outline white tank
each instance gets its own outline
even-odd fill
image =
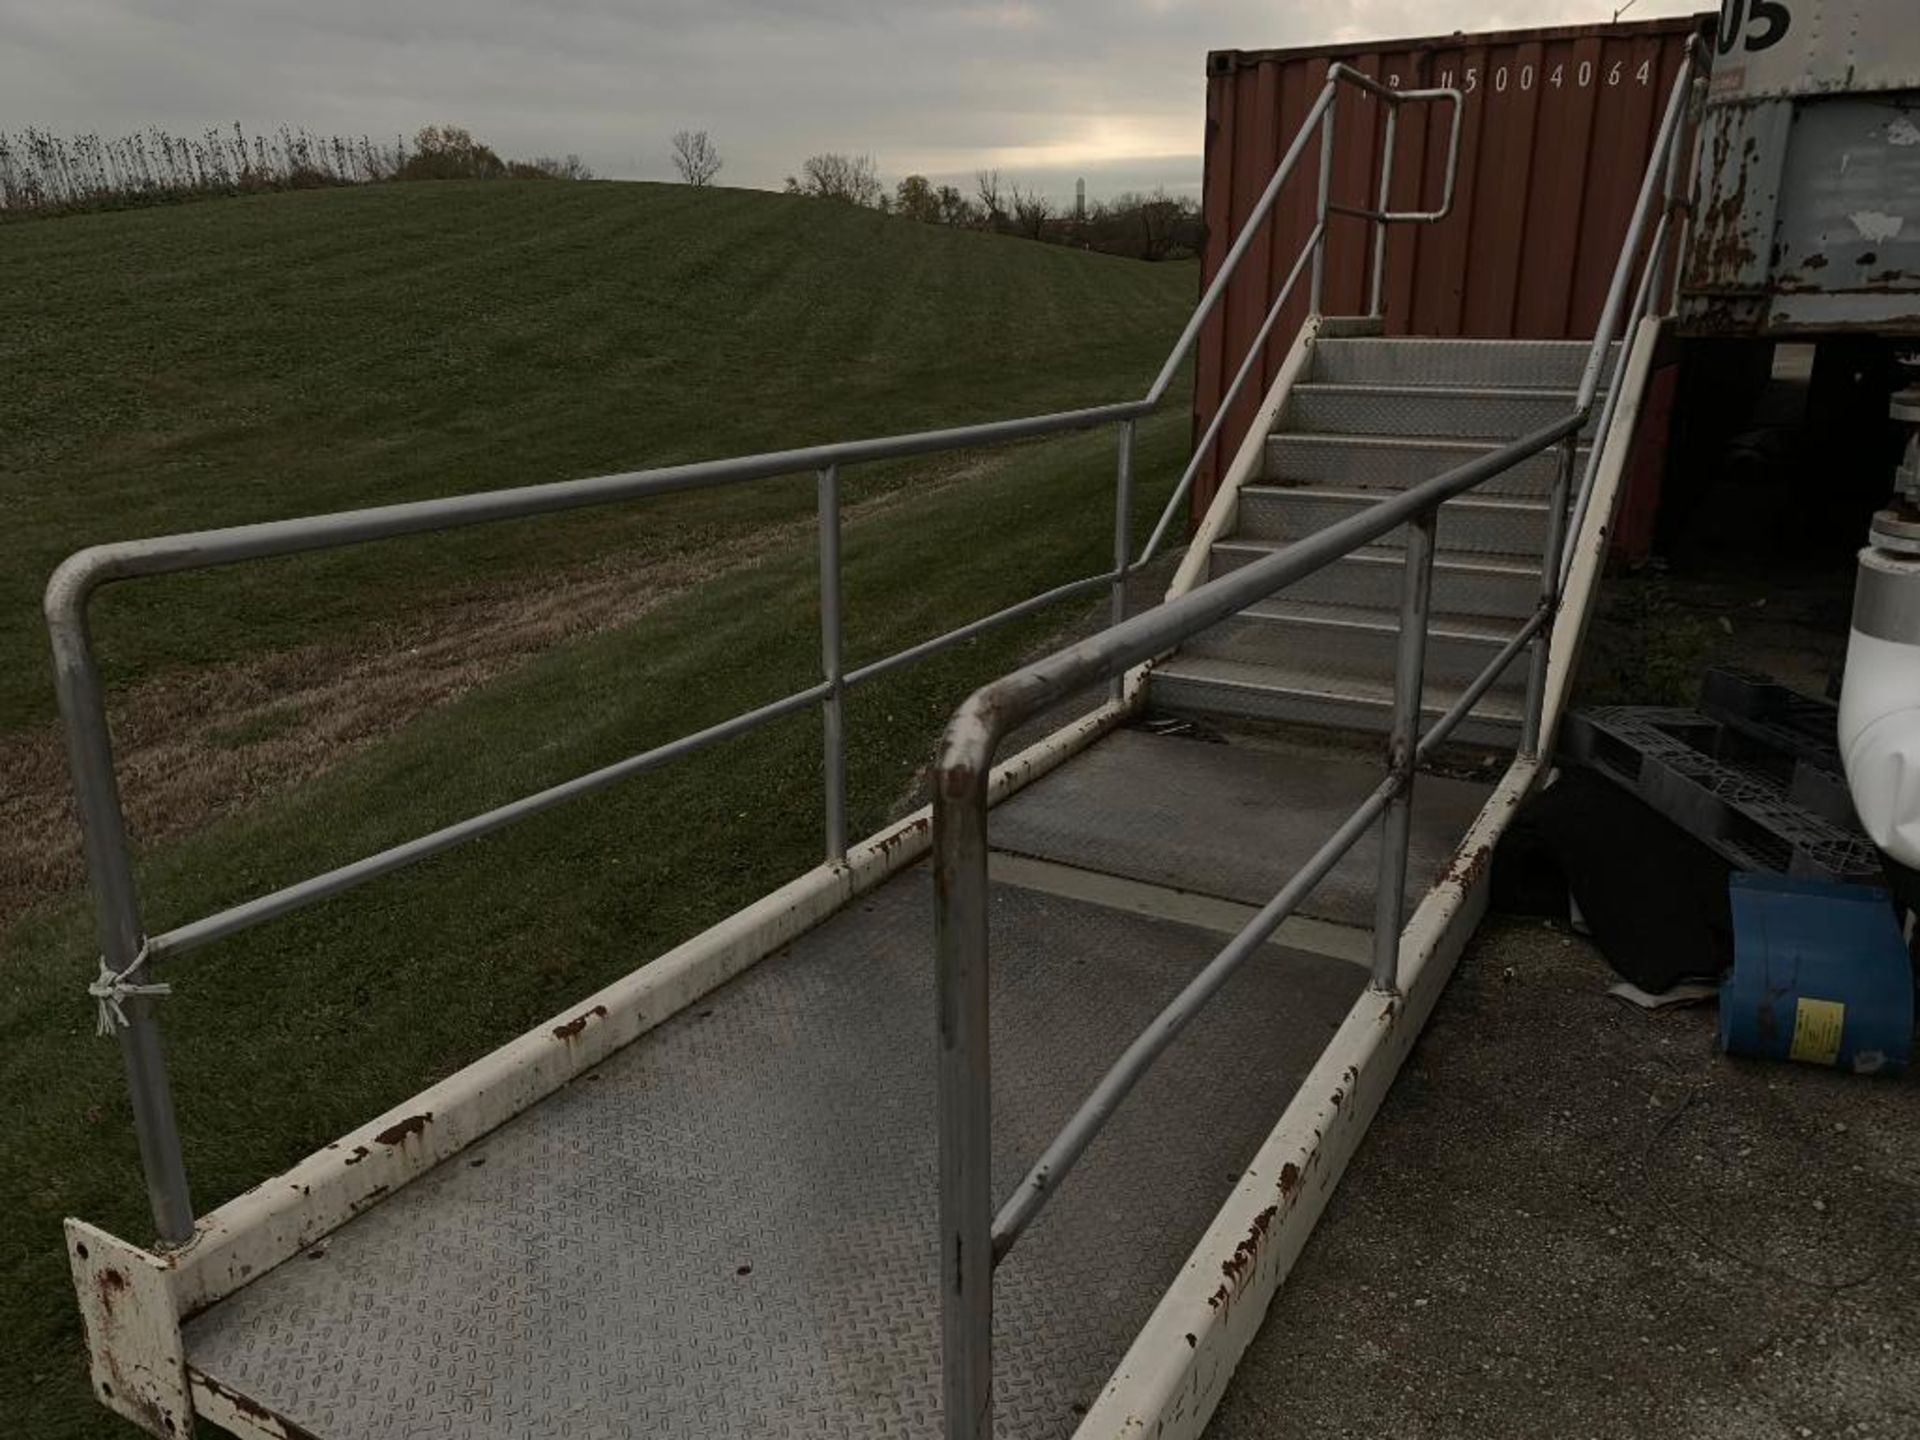
[[[1889,418],[1908,427],[1908,444],[1896,473],[1893,503],[1873,517],[1868,547],[1860,552],[1848,653],[1838,719],[1840,751],[1857,814],[1872,840],[1899,864],[1920,872],[1920,388],[1907,389],[1891,397]]]
[[[1838,722],[1840,750],[1856,812],[1869,837],[1893,859],[1910,868],[1920,869],[1920,554],[1905,554],[1875,546],[1862,550]]]

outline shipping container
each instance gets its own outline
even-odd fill
[[[1387,241],[1383,316],[1389,334],[1507,338],[1585,338],[1593,335],[1669,93],[1690,36],[1711,30],[1714,15],[1270,51],[1219,51],[1209,55],[1203,206],[1207,228],[1202,281],[1210,280],[1326,79],[1328,65],[1340,60],[1394,88],[1456,87],[1465,101],[1454,205],[1442,222],[1391,226]],[[1204,333],[1195,358],[1194,435],[1201,435],[1315,222],[1320,147],[1312,145]],[[1385,106],[1361,92],[1344,88],[1337,103],[1330,197],[1337,203],[1370,208],[1379,188]],[[1450,107],[1404,108],[1394,147],[1390,209],[1436,209],[1443,194]],[[1308,310],[1304,283],[1267,343],[1260,383],[1244,386],[1196,482],[1195,514],[1201,513]],[[1369,221],[1336,214],[1329,222],[1324,311],[1361,315],[1368,309]]]

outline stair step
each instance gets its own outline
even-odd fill
[[[1182,654],[1288,669],[1322,678],[1353,677],[1382,681],[1393,675],[1399,639],[1399,615],[1396,609],[1333,605],[1289,600],[1263,602],[1196,635],[1182,647]],[[1425,667],[1429,685],[1452,686],[1455,692],[1475,680],[1519,626],[1519,621],[1435,614],[1429,620]],[[1523,691],[1526,681],[1527,663],[1522,655],[1511,661],[1493,685],[1493,694]]]
[[[1435,541],[1440,554],[1472,553],[1537,557],[1545,546],[1549,511],[1545,501],[1469,494],[1446,502],[1441,506]],[[1235,538],[1298,540],[1359,513],[1387,498],[1381,492],[1315,487],[1248,486],[1241,493]],[[1376,543],[1384,547],[1401,548],[1405,542],[1406,528],[1400,526]]]
[[[1435,557],[1431,609],[1444,614],[1524,619],[1538,607],[1540,582],[1538,565],[1491,558],[1456,558],[1444,555]],[[1275,594],[1271,599],[1397,610],[1403,582],[1404,556],[1396,549],[1368,545],[1326,565]],[[1210,579],[1287,547],[1285,541],[1234,538],[1216,543],[1209,552]]]
[[[1272,482],[1299,485],[1325,484],[1350,489],[1401,490],[1492,452],[1497,447],[1487,441],[1430,436],[1382,436],[1274,432],[1266,445],[1265,478]],[[1545,497],[1550,491],[1558,462],[1558,446],[1527,459],[1476,487],[1473,495]],[[1576,455],[1576,478],[1583,473],[1590,450],[1582,445]]]
[[[1314,341],[1310,379],[1319,382],[1382,385],[1431,385],[1571,389],[1579,385],[1591,351],[1590,341],[1401,338],[1327,338]],[[1616,363],[1620,345],[1615,341],[1607,363],[1608,371]]]
[[[1326,384],[1315,382],[1294,385],[1280,427],[1284,431],[1369,435],[1472,437],[1507,442],[1570,416],[1576,396],[1572,389],[1549,389],[1418,385]]]
[[[1357,679],[1333,680],[1287,667],[1260,665],[1184,653],[1158,663],[1149,674],[1149,705],[1163,713],[1225,717],[1383,733],[1391,723],[1392,683]],[[1488,693],[1449,738],[1457,741],[1512,746],[1520,734],[1523,701],[1512,694]],[[1438,718],[1463,688],[1434,684],[1423,695],[1424,724]]]

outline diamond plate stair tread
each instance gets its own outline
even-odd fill
[[[1538,580],[1539,564],[1528,564],[1509,557],[1443,551],[1436,554],[1434,563],[1437,570],[1477,573],[1505,579],[1523,578]],[[1236,535],[1217,540],[1212,548],[1239,558],[1255,560],[1284,549],[1296,541]],[[1397,568],[1403,564],[1404,552],[1396,547],[1375,544],[1359,546],[1342,558],[1356,558],[1385,562]]]
[[[1131,730],[1118,733],[1000,805],[991,814],[989,839],[994,848],[1247,904],[1263,905],[1382,779],[1381,762],[1344,749],[1219,743]],[[1447,863],[1489,791],[1487,785],[1423,775],[1416,784],[1408,884],[1409,910]],[[1378,867],[1377,826],[1322,882],[1300,909],[1305,916],[1371,928]]]
[[[1362,506],[1383,503],[1380,490],[1334,483],[1315,483],[1297,485],[1247,484],[1242,491],[1243,497],[1281,502],[1312,502],[1337,501]],[[1443,507],[1459,511],[1478,510],[1494,514],[1536,515],[1546,513],[1546,501],[1533,498],[1482,494],[1474,490],[1443,502]]]
[[[1499,448],[1494,442],[1433,437],[1374,436],[1276,430],[1269,434],[1260,475],[1264,484],[1291,488],[1338,485],[1375,493],[1396,493]],[[1485,496],[1543,498],[1550,492],[1558,457],[1549,449],[1481,483],[1472,493]],[[1583,470],[1590,452],[1584,445],[1577,452],[1576,466]]]
[[[1485,496],[1471,493],[1445,501],[1439,508],[1437,546],[1439,553],[1526,561],[1539,553],[1544,543],[1550,506],[1544,501],[1520,497]],[[1315,483],[1290,486],[1248,485],[1241,491],[1234,533],[1241,538],[1299,539],[1382,503],[1385,492]],[[1397,527],[1374,543],[1380,548],[1398,548],[1404,543],[1405,527]]]
[[[1290,690],[1339,698],[1384,710],[1392,704],[1394,680],[1389,673],[1374,677],[1354,675],[1328,676],[1277,665],[1260,664],[1182,652],[1156,666],[1153,674],[1231,687],[1260,690]],[[1518,701],[1493,690],[1483,696],[1472,712],[1477,717],[1516,722],[1522,717]],[[1430,681],[1423,689],[1423,710],[1432,719],[1454,702],[1465,686]],[[1509,665],[1525,665],[1525,660],[1516,656]]]
[[[1240,619],[1288,621],[1338,628],[1378,629],[1398,635],[1400,619],[1397,605],[1374,607],[1323,602],[1272,599],[1258,602],[1237,613]],[[1445,637],[1486,644],[1496,651],[1517,631],[1516,623],[1490,617],[1432,612],[1427,632],[1433,637]]]
[[[1518,386],[1460,383],[1442,377],[1423,381],[1301,381],[1293,388],[1296,394],[1363,397],[1377,397],[1383,400],[1402,399],[1451,399],[1467,402],[1479,400],[1532,400],[1566,402],[1570,413],[1578,392],[1574,388],[1555,386]]]
[[[1358,337],[1318,339],[1313,348],[1313,379],[1354,383],[1426,384],[1501,387],[1577,386],[1591,355],[1591,342],[1413,337]],[[1602,371],[1603,388],[1618,360],[1619,344],[1614,342]]]
[[[294,1258],[187,1324],[188,1364],[328,1440],[418,1437],[938,1435],[931,883],[923,868],[900,876],[334,1234],[320,1259]],[[996,1348],[1001,1434],[1066,1437],[1099,1389],[1365,980],[1351,963],[1271,947],[1239,975],[1148,1074],[999,1273]],[[996,886],[993,896],[995,1173],[1003,1194],[1131,1036],[1219,948],[1219,935],[1031,891]]]
[[[1278,431],[1291,434],[1325,433],[1418,436],[1438,435],[1508,441],[1572,417],[1577,396],[1573,389],[1432,384],[1388,384],[1300,381],[1289,391]],[[1590,416],[1580,433],[1590,435],[1594,421]]]

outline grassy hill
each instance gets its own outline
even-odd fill
[[[0,414],[0,732],[51,714],[36,600],[47,573],[66,552],[94,541],[504,486],[1055,408],[1134,392],[1151,374],[1196,283],[1190,265],[1154,266],[889,219],[868,211],[759,192],[637,184],[438,184],[273,195],[154,211],[94,215],[0,229],[0,328],[10,355]],[[577,517],[541,532],[534,557],[525,527],[485,530],[453,540],[243,569],[220,581],[169,581],[120,592],[101,609],[109,673],[124,678],[366,623],[446,585],[657,539],[664,526],[734,528],[807,503],[790,485]]]
[[[25,355],[1,401],[0,756],[53,754],[37,592],[53,562],[84,542],[1013,414],[1138,393],[1191,305],[1194,272],[943,230],[782,196],[627,185],[420,185],[254,199],[0,228],[0,329]],[[130,802],[249,745],[295,771],[339,737],[307,716],[273,752],[274,695],[306,682],[317,646],[345,645],[357,685],[380,663],[425,667],[440,650],[483,649],[544,604],[566,614],[490,667],[463,671],[293,784],[241,793],[138,857],[150,928],[162,928],[666,739],[811,682],[817,665],[811,482],[802,479],[109,590],[101,622],[123,744],[146,756],[128,782]],[[815,862],[819,845],[819,728],[805,715],[178,962],[163,1017],[197,1204],[207,1209]],[[26,1437],[130,1434],[89,1400],[57,1223],[76,1213],[138,1238],[149,1233],[115,1047],[94,1039],[85,990],[94,950],[84,901],[71,891],[35,904],[0,937],[0,1202],[14,1220],[0,1246],[0,1406]],[[849,658],[878,656],[1106,563],[1113,450],[1102,434],[852,473],[846,543]],[[958,697],[1045,640],[1056,616],[1008,629],[855,693],[848,709],[855,832],[884,818]],[[1183,459],[1187,424],[1178,409],[1141,427],[1139,517],[1155,512]],[[645,599],[569,629],[609,576]],[[168,723],[216,732],[213,749],[171,751],[148,731]],[[351,686],[318,687],[313,709],[347,709]]]

